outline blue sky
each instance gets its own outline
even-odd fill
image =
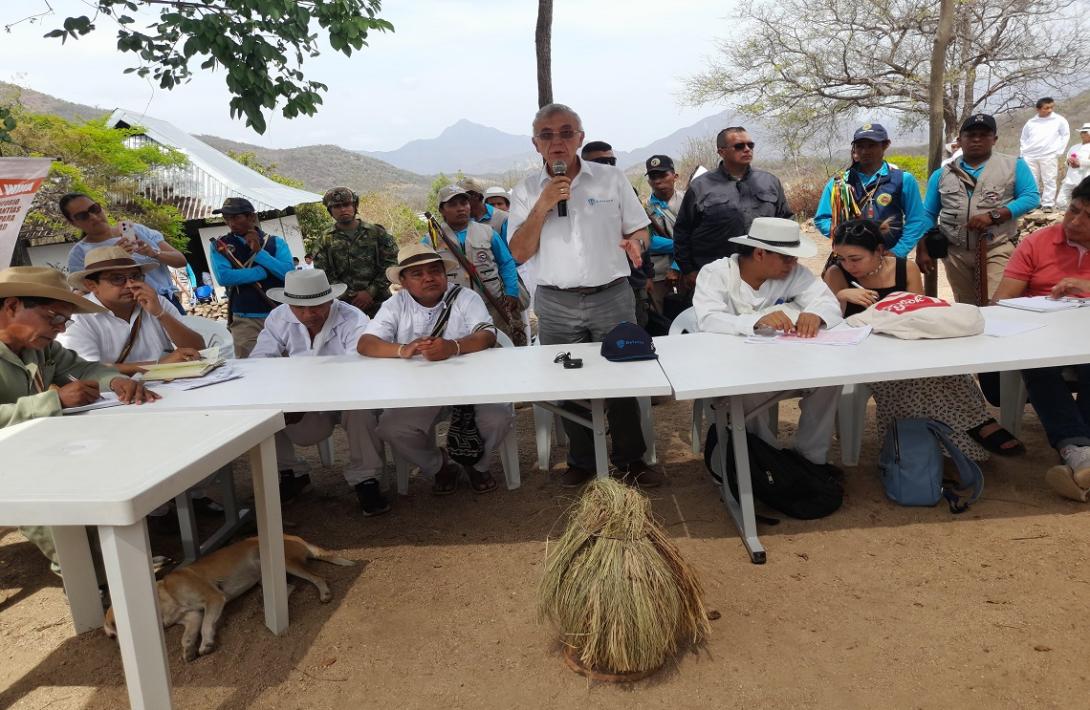
[[[110,108],[120,106],[169,120],[192,133],[205,133],[273,147],[334,143],[350,149],[391,150],[415,138],[430,138],[461,117],[513,133],[526,133],[537,102],[533,38],[537,4],[534,0],[386,0],[381,15],[395,24],[395,33],[372,35],[370,47],[351,58],[329,51],[303,65],[307,76],[330,85],[317,116],[288,121],[277,114],[262,137],[230,117],[222,73],[207,73],[169,92],[154,88],[145,80],[121,72],[136,62],[115,50],[115,31],[106,20],[92,36],[64,45],[41,36],[68,16],[90,12],[82,0],[49,0],[56,13],[37,24],[20,23],[0,43],[0,78],[72,101]],[[686,107],[682,100],[682,80],[715,52],[715,41],[728,33],[732,1],[678,0],[668,3],[649,0],[555,0],[553,31],[553,76],[555,97],[580,111],[590,135],[607,137],[618,149],[636,148],[726,107],[722,106]],[[0,26],[46,9],[45,0],[4,0],[0,5]]]

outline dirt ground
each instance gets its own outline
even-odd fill
[[[768,564],[752,566],[689,438],[690,405],[671,401],[654,407],[659,457],[667,476],[666,486],[650,492],[655,511],[705,582],[708,608],[721,612],[706,646],[632,687],[594,684],[564,668],[553,631],[537,622],[535,600],[547,536],[556,534],[573,495],[552,478],[563,467],[564,449],[554,448],[552,474],[536,471],[530,409],[518,411],[522,488],[477,496],[464,486],[453,497],[435,498],[420,478],[386,516],[364,520],[337,468],[321,468],[314,449],[300,451],[314,465],[312,489],[283,508],[289,531],[361,562],[349,568],[313,563],[334,591],[331,604],[319,604],[314,588],[302,582],[290,599],[291,624],[284,637],[273,637],[264,626],[259,590],[228,605],[217,652],[187,664],[180,654],[181,627],[166,631],[177,708],[542,708],[546,707],[933,708],[1070,708],[1090,706],[1090,638],[1086,608],[1090,587],[1087,507],[1055,496],[1043,483],[1043,472],[1057,461],[1029,407],[1023,432],[1027,455],[985,463],[985,496],[964,515],[952,516],[946,508],[901,508],[886,500],[878,479],[876,433],[868,428],[859,466],[846,469],[846,497],[842,509],[824,520],[761,526]],[[0,708],[119,708],[128,705],[118,650],[100,631],[73,637],[63,590],[36,549],[12,529],[0,529]],[[152,535],[155,551],[175,555],[178,545],[168,536]],[[789,435],[798,410],[786,403],[781,410],[782,434]],[[248,492],[246,464],[238,463],[238,485]],[[345,461],[345,440],[338,432],[339,460]]]

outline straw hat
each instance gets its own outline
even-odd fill
[[[75,313],[103,313],[106,309],[72,292],[60,271],[47,267],[19,266],[0,270],[0,299],[11,297],[44,298],[65,302],[75,306]]]
[[[285,287],[268,289],[266,295],[272,300],[282,303],[299,306],[316,306],[332,301],[344,294],[347,289],[345,284],[330,284],[327,275],[322,269],[311,269],[290,271],[285,275]]]
[[[139,268],[146,274],[158,268],[158,264],[152,263],[139,263],[123,248],[116,246],[107,246],[90,250],[85,257],[85,269],[69,275],[68,282],[73,288],[85,290],[83,282],[89,275],[112,270]]]
[[[457,262],[442,257],[432,248],[422,243],[413,243],[399,249],[397,257],[397,265],[386,268],[387,279],[392,283],[398,283],[402,269],[414,266],[439,261],[443,262],[448,272],[459,268]]]
[[[794,220],[770,217],[758,217],[753,220],[748,235],[729,238],[731,242],[791,256],[803,258],[811,257],[817,255],[817,247],[809,238],[802,236],[800,227]]]

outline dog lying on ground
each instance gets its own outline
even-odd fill
[[[178,623],[185,625],[181,643],[185,659],[191,661],[214,650],[217,627],[226,603],[236,598],[261,581],[258,538],[253,537],[221,549],[169,574],[157,584],[159,608],[164,629]],[[296,536],[284,535],[284,544],[287,573],[312,583],[318,589],[320,602],[330,602],[331,594],[325,579],[308,572],[306,560],[315,559],[342,566],[354,566],[355,562],[338,556]],[[114,639],[117,634],[112,606],[106,613],[104,628],[106,635]]]

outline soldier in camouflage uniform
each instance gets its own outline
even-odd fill
[[[348,187],[335,187],[326,192],[323,198],[323,203],[336,225],[319,240],[314,257],[314,266],[325,271],[331,282],[345,283],[349,288],[341,298],[374,317],[383,301],[390,297],[390,284],[385,274],[386,268],[397,264],[397,241],[380,225],[367,223],[357,217],[359,197]]]

